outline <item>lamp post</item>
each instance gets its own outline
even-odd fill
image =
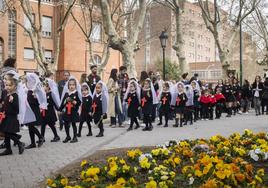
[[[164,30],[159,37],[162,49],[163,49],[163,80],[165,81],[166,76],[164,75],[166,74],[165,71],[165,50],[167,42],[168,36],[167,32],[165,31],[167,30]]]
[[[243,43],[242,39],[243,40],[242,25],[242,19],[240,22],[240,86],[242,86],[243,80],[243,53],[242,55],[243,51]],[[243,0],[240,0],[239,2],[241,7],[241,1]]]

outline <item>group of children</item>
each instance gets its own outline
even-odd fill
[[[2,106],[0,116],[0,132],[4,133],[5,137],[4,143],[0,147],[6,149],[1,155],[8,155],[12,154],[10,140],[14,140],[14,144],[18,146],[20,155],[24,150],[42,146],[45,141],[45,132],[47,124],[51,129],[55,137],[50,142],[56,142],[60,141],[55,125],[58,119],[56,111],[62,112],[66,137],[62,143],[75,143],[82,134],[83,123],[87,123],[88,129],[87,136],[92,136],[91,122],[93,121],[99,128],[99,134],[95,137],[100,137],[104,136],[104,131],[103,120],[107,118],[108,102],[108,90],[104,82],[100,81],[96,84],[93,94],[91,88],[85,83],[80,84],[74,77],[70,77],[63,89],[62,95],[60,97],[57,85],[52,79],[47,78],[43,81],[34,73],[27,73],[23,81],[19,81],[19,77],[15,71],[7,73],[4,80],[5,85],[5,89],[2,95]],[[150,131],[154,128],[152,124],[155,108],[158,109],[159,117],[160,121],[158,125],[162,125],[165,119],[164,127],[169,127],[168,123],[170,119],[175,119],[174,127],[181,127],[189,122],[191,124],[199,119],[212,120],[215,108],[216,119],[220,118],[226,103],[230,99],[228,85],[225,86],[225,95],[223,95],[221,87],[216,88],[215,95],[208,89],[202,89],[197,81],[194,80],[188,84],[181,82],[174,84],[170,82],[164,82],[158,93],[155,91],[154,86],[151,80],[147,79],[141,84],[134,79],[130,79],[122,101],[128,106],[128,116],[130,119],[130,125],[127,131],[140,128],[139,119],[142,119],[145,125],[142,131]],[[21,136],[17,134],[20,129],[20,125],[24,125],[28,126],[31,144],[26,147],[20,140]],[[41,124],[41,133],[36,127]],[[71,139],[70,130],[72,126],[73,136]],[[35,143],[35,136],[39,138]],[[76,124],[79,123],[78,130]]]
[[[53,80],[47,78],[42,82],[36,73],[27,73],[24,79],[20,82],[18,74],[14,71],[7,73],[4,78],[4,88],[2,95],[0,118],[0,132],[4,134],[5,139],[3,144],[1,144],[0,148],[5,149],[0,155],[8,155],[12,154],[10,140],[14,140],[14,145],[18,145],[20,155],[27,149],[41,147],[45,141],[45,132],[47,124],[50,127],[55,137],[50,142],[56,142],[60,140],[55,125],[58,119],[56,111],[61,111],[63,117],[66,134],[66,137],[63,141],[63,143],[74,143],[78,141],[76,137],[81,137],[82,128],[85,121],[88,125],[88,132],[87,136],[92,136],[91,125],[92,119],[99,128],[100,132],[96,137],[102,137],[104,133],[103,123],[102,121],[107,118],[108,92],[105,84],[101,81],[97,82],[93,95],[87,83],[80,84],[73,76],[66,83],[63,90],[62,96],[60,97],[57,85]],[[28,127],[31,144],[26,147],[20,140],[21,135],[17,134],[20,129],[20,124]],[[71,125],[73,132],[73,139],[70,135],[70,129]],[[76,124],[80,122],[78,132]],[[39,130],[36,126],[41,126],[41,133]],[[36,143],[35,141],[35,136],[39,137]]]

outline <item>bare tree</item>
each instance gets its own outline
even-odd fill
[[[130,77],[136,77],[137,75],[135,64],[135,53],[137,44],[138,36],[143,26],[144,21],[148,4],[151,3],[146,0],[130,0],[114,1],[120,3],[118,7],[120,11],[113,15],[112,11],[113,1],[104,0],[100,0],[100,2],[102,13],[104,29],[107,36],[109,40],[109,44],[112,49],[120,51],[122,53],[124,65],[128,68],[129,73]],[[125,30],[117,30],[118,25],[122,25]],[[117,21],[118,18],[121,21]]]
[[[99,21],[101,20],[101,15],[99,15],[98,8],[98,4],[96,4],[96,1],[85,1],[82,3],[80,3],[80,7],[82,14],[83,15],[79,18],[71,12],[72,17],[80,29],[84,36],[88,44],[89,64],[92,65],[96,65],[97,63],[95,60],[93,52],[94,39],[91,37],[94,36],[94,23],[96,20]],[[102,43],[103,47],[101,58],[102,56],[101,61],[98,65],[98,74],[101,75],[104,69],[108,62],[110,55],[110,51],[109,40],[105,36]],[[112,14],[113,16],[117,10],[116,6]]]
[[[205,24],[207,28],[212,34],[215,40],[216,45],[218,49],[220,62],[221,61],[224,72],[223,76],[226,77],[228,69],[230,65],[229,56],[231,48],[239,32],[240,25],[243,20],[253,12],[258,4],[259,0],[214,0],[214,5],[208,0],[198,0],[200,7],[202,11],[202,16]],[[227,41],[224,41],[221,36],[221,29],[224,25],[228,25],[231,29],[230,34]]]
[[[185,56],[183,52],[183,45],[184,45],[183,41],[183,37],[182,26],[183,26],[181,18],[182,18],[182,13],[183,13],[186,0],[153,0],[158,3],[160,3],[159,4],[169,8],[174,14],[176,23],[176,31],[175,29],[176,36],[176,40],[172,47],[176,52],[176,56],[177,56],[180,68],[180,72],[182,73],[186,71],[185,69],[186,67],[186,60]]]
[[[37,0],[37,12],[35,12],[33,8],[30,0],[17,0],[19,1],[11,0],[6,0],[5,3],[6,8],[6,12],[13,13],[18,9],[22,8],[21,9],[24,14],[29,22],[29,26],[27,26],[22,22],[14,15],[12,16],[14,23],[22,27],[29,37],[39,69],[44,74],[50,71],[54,72],[57,68],[60,50],[60,36],[66,25],[70,14],[72,9],[76,2],[76,0],[72,0],[65,2],[67,1],[62,0],[62,2],[54,2],[57,3],[62,3],[62,8],[65,10],[62,10],[63,14],[62,14],[57,28],[55,34],[55,42],[54,63],[47,62],[45,55],[43,42],[42,31],[43,26],[42,25],[42,16],[41,9],[43,4],[41,0]],[[32,15],[37,15],[37,19]]]

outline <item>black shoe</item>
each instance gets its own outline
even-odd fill
[[[165,124],[164,127],[168,127],[168,124]]]
[[[54,137],[51,141],[52,142],[56,142],[60,141],[60,137],[58,136]]]
[[[160,122],[157,124],[158,126],[162,125],[162,122]]]
[[[79,133],[78,132],[77,137],[81,137],[81,133]]]
[[[231,117],[231,115],[229,114],[225,117]]]
[[[4,142],[0,145],[0,149],[5,149],[6,147]]]
[[[191,120],[190,125],[193,125],[193,122]]]
[[[77,137],[74,137],[70,142],[70,143],[74,143],[78,142],[78,141]]]
[[[174,124],[173,127],[178,127],[178,124]]]
[[[40,141],[41,140],[39,140],[35,142],[37,143],[38,145]],[[43,143],[45,143],[45,140],[43,136]]]
[[[71,139],[71,137],[66,137],[64,141],[63,139],[63,143],[66,143],[70,141]]]
[[[104,136],[103,133],[99,133],[99,134],[95,136],[97,137],[103,137]]]
[[[89,136],[87,137],[92,136],[93,136],[92,132],[90,132],[85,136]]]
[[[137,126],[133,129],[139,129],[141,127],[139,125],[135,125]]]
[[[129,131],[134,130],[132,129],[134,128],[130,127],[126,130]]]
[[[11,155],[12,155],[12,150],[6,150],[1,153],[0,152],[0,156]]]
[[[141,130],[143,131],[148,131],[149,129],[150,128],[146,127]]]
[[[35,144],[31,144],[26,147],[25,148],[25,149],[29,149],[36,148],[36,145]]]
[[[38,147],[41,147],[45,141],[44,138],[40,138],[40,139],[38,143]]]
[[[184,122],[183,125],[187,125],[187,122]]]
[[[23,154],[25,147],[24,149],[25,145],[25,144],[21,142],[18,144],[19,152],[19,154]]]
[[[149,127],[148,131],[152,131],[153,130],[153,126],[152,125],[150,126]]]

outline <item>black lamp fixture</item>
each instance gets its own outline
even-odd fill
[[[165,49],[167,45],[168,35],[167,30],[166,32],[166,28],[164,31],[162,31],[161,35],[159,37],[162,49],[163,49],[163,80],[165,81],[166,76],[164,75],[166,74],[165,71]]]

